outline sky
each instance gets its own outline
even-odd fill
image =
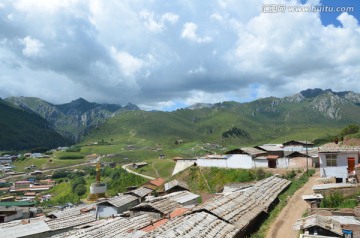
[[[190,0],[46,0],[0,0],[0,97],[23,96],[38,97],[55,104],[67,103],[80,97],[92,102],[124,104],[131,102],[146,110],[172,110],[198,103],[213,103],[227,101],[245,102],[270,96],[282,97],[292,95],[309,88],[317,88],[359,92],[360,82],[360,0],[214,0],[210,1]]]

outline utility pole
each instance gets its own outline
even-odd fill
[[[305,146],[306,150],[306,172],[308,176],[308,144],[306,139],[306,146],[305,144],[306,148]]]

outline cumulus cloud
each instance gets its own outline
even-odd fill
[[[43,44],[39,41],[28,36],[24,37],[26,38],[20,39],[20,43],[24,45],[24,47],[22,51],[23,54],[28,57],[34,57],[38,55],[41,51],[43,47]]]
[[[122,1],[112,0],[58,0],[50,1],[28,0],[5,0],[0,5],[0,63],[2,87],[0,97],[15,96],[37,96],[54,103],[63,103],[79,97],[94,101],[124,104],[131,101],[147,109],[167,109],[199,102],[211,102],[227,100],[247,101],[266,96],[286,96],[307,88],[317,87],[338,90],[351,90],[359,88],[360,63],[358,59],[360,52],[360,30],[359,21],[351,12],[338,14],[337,19],[340,26],[322,24],[320,12],[288,12],[276,14],[261,13],[262,4],[276,2],[259,0],[220,0],[207,3],[190,1],[174,1],[167,3],[161,1],[126,0]],[[289,5],[300,5],[299,1],[292,0],[282,2]],[[313,0],[308,4],[319,4],[319,0]]]
[[[181,37],[185,39],[199,43],[204,43],[213,41],[211,40],[213,39],[209,36],[206,36],[202,37],[198,36],[197,31],[198,26],[194,23],[193,22],[189,22],[184,24],[182,34],[181,32]]]

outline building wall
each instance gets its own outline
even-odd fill
[[[186,202],[180,204],[184,207],[192,207],[198,205],[198,198],[199,197],[195,198]]]
[[[296,151],[301,152],[306,151],[306,147],[307,147],[309,151],[311,149],[314,147],[309,145],[308,146],[300,145],[287,145],[289,146],[284,146],[283,149],[285,151]]]
[[[268,168],[268,160],[266,159],[254,159],[253,161],[254,165],[254,168]]]
[[[23,217],[23,212],[22,210],[18,210],[17,209],[16,214],[10,215],[8,215],[4,217],[4,221],[5,223],[8,222],[18,219],[22,219]]]
[[[172,175],[174,175],[184,170],[189,167],[193,166],[195,162],[196,163],[197,162],[195,158],[194,160],[177,160],[176,163],[175,167],[173,171]]]
[[[320,171],[320,172],[321,177],[331,177],[342,178],[344,183],[345,182],[348,175],[347,167],[348,169],[348,163],[347,158],[351,157],[355,158],[355,164],[356,166],[359,162],[358,154],[356,153],[341,153],[337,154],[337,166],[335,167],[328,167],[326,164],[326,155],[335,154],[333,153],[319,153]]]
[[[216,159],[211,159],[201,158],[197,159],[197,165],[201,167],[210,167],[231,168],[242,168],[246,169],[253,168],[254,165],[251,156],[246,154],[235,154],[233,155],[229,155],[226,160],[226,158]]]

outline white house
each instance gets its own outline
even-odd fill
[[[308,141],[302,141],[290,140],[292,141],[288,141],[282,144],[283,146],[283,150],[286,151],[295,151],[302,152],[308,150],[306,149],[311,150],[314,146],[314,144]]]
[[[201,167],[210,167],[231,168],[241,168],[246,169],[262,167],[268,167],[268,162],[266,157],[262,158],[258,157],[267,153],[263,151],[255,148],[240,148],[242,149],[237,149],[227,152],[226,155],[209,155],[205,157],[198,158],[196,164]]]
[[[320,169],[320,173],[321,177],[335,177],[337,182],[343,182],[345,183],[349,173],[354,173],[355,166],[359,164],[359,160],[360,146],[346,146],[338,145],[334,143],[330,143],[318,148],[319,149],[318,153],[319,157]]]

